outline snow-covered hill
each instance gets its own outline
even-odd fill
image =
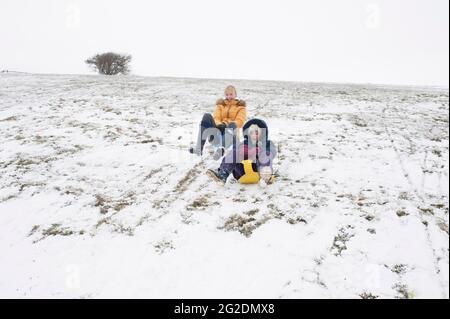
[[[449,177],[449,94],[447,89],[271,82],[162,78],[0,74],[0,297],[98,298],[102,297],[197,298],[260,298],[362,298],[449,297],[449,239],[448,235]],[[198,123],[203,113],[212,111],[226,84],[235,84],[239,97],[246,100],[249,116],[264,118],[269,125],[271,138],[280,148],[275,165],[280,175],[276,183],[265,188],[232,184],[221,186],[210,180],[203,172],[215,163],[205,155],[202,161],[186,150],[195,139]]]

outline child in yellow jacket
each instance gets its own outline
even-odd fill
[[[237,129],[241,128],[247,119],[246,105],[245,101],[236,99],[237,95],[235,87],[230,85],[224,90],[225,99],[217,99],[215,111],[212,115],[208,113],[204,114],[200,126],[196,147],[192,147],[189,149],[190,153],[201,155],[207,139],[214,145],[218,147],[215,158],[217,158],[224,154],[224,148],[228,147],[225,142],[233,139],[232,137],[226,136],[226,132],[231,132],[232,135],[236,134]]]

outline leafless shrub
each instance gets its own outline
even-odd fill
[[[114,52],[107,52],[109,53],[98,54],[88,59],[84,62],[87,64],[100,74],[109,75],[124,74],[128,74],[130,70],[129,64],[130,64],[132,57],[131,55],[112,53]]]

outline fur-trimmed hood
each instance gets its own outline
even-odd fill
[[[261,160],[261,155],[264,159],[264,165],[270,165],[270,161],[266,162],[268,155],[272,160],[276,155],[277,151],[274,143],[269,140],[269,136],[268,127],[265,121],[257,118],[253,118],[245,123],[243,127],[244,140],[243,145],[248,148],[250,147],[249,143],[248,132],[249,128],[253,125],[256,125],[263,130],[260,139],[262,143],[265,143],[266,148],[264,153],[259,155]]]
[[[220,105],[224,106],[230,104],[236,104],[237,106],[241,106],[246,107],[246,102],[244,100],[234,99],[230,101],[222,98],[216,101],[216,105]]]
[[[268,140],[269,138],[268,131],[268,127],[265,121],[260,119],[255,118],[246,122],[243,127],[244,137],[246,140],[248,137],[248,136],[247,132],[251,125],[256,125],[260,128],[263,129],[263,133],[262,138],[264,140]]]

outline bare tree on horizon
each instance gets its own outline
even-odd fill
[[[132,59],[132,55],[123,54],[119,54],[111,52],[106,52],[108,53],[98,54],[88,59],[84,62],[87,64],[100,74],[109,75],[123,74],[127,74],[131,71],[129,65]]]

